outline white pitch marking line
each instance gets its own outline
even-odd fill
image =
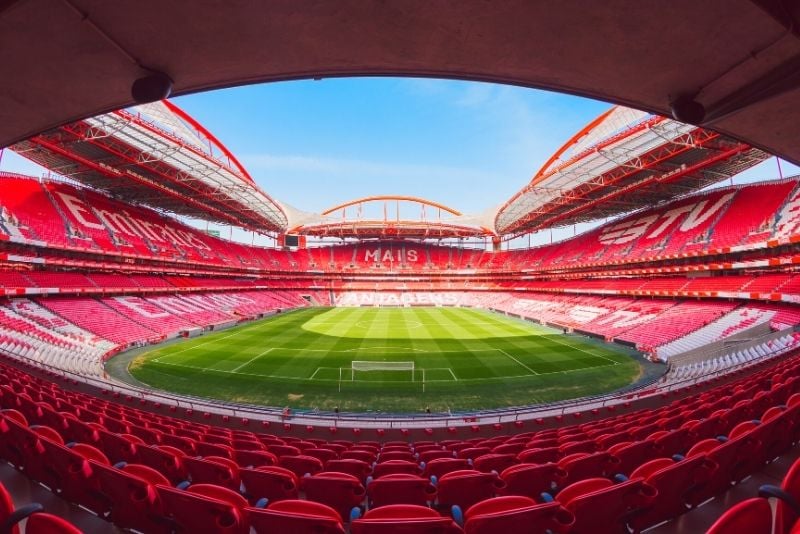
[[[203,372],[208,372],[239,375],[244,376],[250,376],[264,378],[270,378],[294,380],[308,380],[303,377],[296,377],[280,375],[267,375],[254,373],[240,372],[235,372],[224,370],[211,368],[207,368],[187,365],[170,363],[166,362],[161,362],[162,365],[167,365],[182,368],[199,370]]]
[[[240,369],[251,363],[257,359],[273,350],[273,348],[270,348],[257,355],[246,362],[238,366],[232,370],[230,372],[235,373]]]
[[[521,366],[525,368],[533,374],[535,375],[539,375],[540,374],[529,367],[513,356],[507,353],[505,350],[501,349],[495,349],[505,355],[517,363]]]
[[[562,341],[558,339],[554,336],[552,340],[556,342],[569,347],[575,350],[577,350],[596,357],[604,359],[611,362],[615,365],[621,363],[609,358],[589,351]]]
[[[351,349],[347,349],[342,351],[328,351],[331,352],[360,352],[365,351],[380,350],[384,351],[388,350],[393,351],[398,351],[403,350],[421,352],[425,353],[429,353],[429,351],[413,347],[374,347],[370,346],[368,347],[360,347]]]
[[[163,358],[174,355],[189,351],[202,346],[235,336],[241,334],[244,330],[244,329],[216,338],[208,339],[202,342],[180,350],[166,354],[152,360],[154,362],[160,362]]]
[[[322,367],[318,367],[311,376],[310,378],[309,376],[309,380],[314,379],[314,378],[321,368]]]
[[[447,368],[454,380],[454,381],[458,381],[457,377],[456,376],[452,370],[452,368]]]

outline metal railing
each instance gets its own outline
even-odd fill
[[[185,395],[173,394],[134,386],[111,379],[101,379],[78,374],[18,356],[5,351],[0,352],[20,363],[49,372],[97,389],[98,394],[105,390],[115,396],[124,396],[185,410],[251,420],[255,422],[288,423],[320,427],[404,429],[458,427],[524,421],[559,416],[614,406],[655,397],[702,383],[737,370],[756,365],[768,358],[747,362],[694,377],[676,381],[669,381],[666,374],[640,384],[635,388],[608,394],[536,405],[490,410],[424,414],[356,413],[339,413],[308,410],[292,410],[288,415],[284,408],[258,406],[219,401]]]

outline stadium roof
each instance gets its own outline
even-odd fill
[[[681,96],[695,99],[706,108],[704,124],[800,164],[800,3],[777,0],[710,0],[562,2],[519,0],[497,3],[474,0],[443,2],[365,2],[358,0],[307,3],[290,0],[226,3],[179,0],[120,0],[109,3],[95,0],[0,0],[0,146],[5,146],[69,122],[132,105],[131,88],[133,81],[157,70],[174,80],[173,95],[263,81],[358,75],[409,75],[483,80],[549,89],[582,95],[668,115],[671,102]]]
[[[103,191],[117,197],[181,215],[230,224],[262,232],[285,230],[288,223],[284,209],[262,191],[231,152],[195,120],[175,105],[167,100],[120,110],[67,124],[13,145],[11,149],[61,175]]]
[[[630,108],[616,106],[602,114],[574,136],[553,155],[526,186],[499,209],[495,220],[497,232],[501,234],[516,234],[612,216],[673,198],[731,177],[766,159],[770,155],[746,144],[715,132]]]
[[[297,225],[290,229],[290,233],[322,237],[357,238],[396,238],[400,237],[425,239],[471,237],[482,237],[494,235],[491,226],[491,216],[469,216],[443,204],[416,197],[389,195],[382,195],[357,199],[331,207],[320,214],[306,214],[297,217],[293,212],[292,219],[297,221]]]

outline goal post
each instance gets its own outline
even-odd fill
[[[385,371],[410,371],[411,375],[411,382],[415,381],[415,361],[365,361],[355,360],[351,362],[351,374],[352,380],[355,380],[356,372]]]

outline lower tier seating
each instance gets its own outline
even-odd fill
[[[175,418],[164,406],[134,407],[135,399],[110,400],[68,389],[6,364],[0,364],[0,457],[65,499],[77,503],[120,527],[148,532],[185,531],[250,532],[381,532],[402,527],[404,532],[519,532],[639,532],[697,507],[765,466],[800,440],[800,356],[789,356],[778,362],[741,374],[735,380],[664,405],[577,424],[542,430],[520,428],[517,434],[505,434],[501,424],[495,435],[412,442],[333,439],[261,432],[247,428],[249,421],[227,428]],[[787,515],[784,525],[796,520]]]

